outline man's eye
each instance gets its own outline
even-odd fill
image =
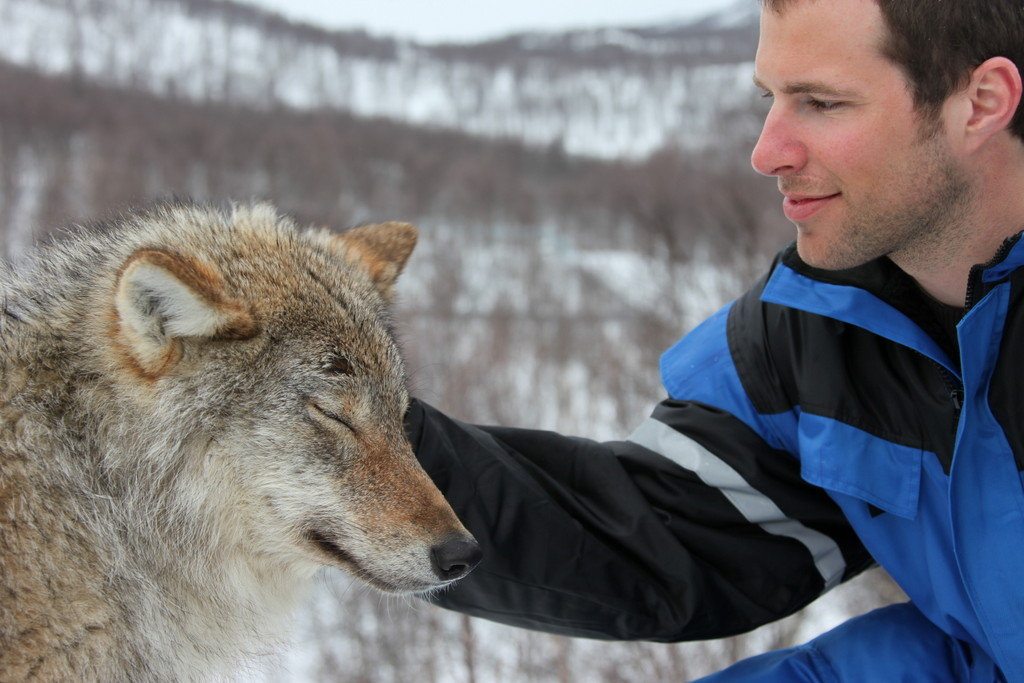
[[[834,111],[842,107],[845,103],[841,101],[834,101],[822,100],[811,98],[805,103],[814,110],[827,112]]]

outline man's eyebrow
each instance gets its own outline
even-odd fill
[[[826,84],[822,82],[808,81],[802,81],[798,82],[788,83],[781,88],[781,92],[788,95],[797,94],[812,94],[823,95],[833,97],[852,97],[856,94],[851,91],[845,91]],[[761,82],[759,78],[755,75],[753,78],[753,82],[756,87],[770,93],[770,89]]]

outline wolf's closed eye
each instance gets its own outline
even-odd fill
[[[335,412],[325,409],[316,403],[311,401],[309,407],[314,415],[326,418],[345,427],[354,434],[358,432],[349,420]]]

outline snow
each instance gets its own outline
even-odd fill
[[[602,157],[641,157],[668,143],[687,149],[703,149],[712,144],[715,122],[725,111],[748,112],[756,94],[750,82],[752,63],[689,67],[669,61],[653,66],[630,62],[608,67],[575,67],[519,53],[528,58],[495,65],[469,59],[439,59],[429,47],[399,41],[394,58],[348,55],[334,43],[317,40],[301,41],[288,32],[269,33],[265,27],[215,16],[198,16],[173,3],[153,0],[107,0],[90,4],[77,0],[65,6],[43,0],[0,0],[0,15],[6,18],[0,58],[51,73],[78,72],[107,84],[144,87],[162,95],[172,93],[200,100],[224,99],[260,107],[281,104],[301,109],[327,106],[365,116],[382,116],[414,124],[440,126],[486,136],[511,136],[542,147],[560,142],[569,153]],[[670,54],[689,44],[641,37],[627,30],[607,29],[569,34],[569,42],[579,50],[613,44],[638,54]]]
[[[17,184],[9,211],[4,244],[5,258],[11,262],[17,262],[21,258],[32,244],[34,228],[38,221],[46,172],[43,167],[45,160],[28,144],[19,147],[15,152],[14,177]],[[0,208],[4,204],[0,200]]]
[[[700,24],[709,28],[725,29],[744,25],[758,21],[760,13],[760,3],[749,0],[738,0],[732,5],[709,14],[702,20],[697,20]]]
[[[575,50],[586,51],[605,46],[616,46],[625,48],[634,53],[656,55],[669,55],[677,53],[680,47],[678,42],[671,40],[659,40],[640,36],[633,32],[625,30],[612,28],[572,34],[570,38],[570,44]]]

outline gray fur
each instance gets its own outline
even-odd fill
[[[195,206],[165,206],[147,213],[129,214],[100,230],[77,230],[16,269],[0,269],[0,652],[0,678],[143,680],[205,678],[283,639],[288,616],[318,566],[340,565],[385,591],[423,591],[443,584],[430,569],[429,548],[442,538],[467,534],[413,457],[401,424],[408,400],[403,365],[386,319],[389,292],[416,239],[412,226],[389,224],[360,229],[349,237],[299,230],[266,206],[238,208],[227,214]],[[165,253],[172,263],[198,263],[213,285],[200,299],[216,313],[208,333],[175,336],[159,263]],[[142,336],[131,336],[124,319],[129,312],[150,325]],[[122,280],[135,261],[147,266],[129,288]],[[163,356],[147,361],[146,343]]]

